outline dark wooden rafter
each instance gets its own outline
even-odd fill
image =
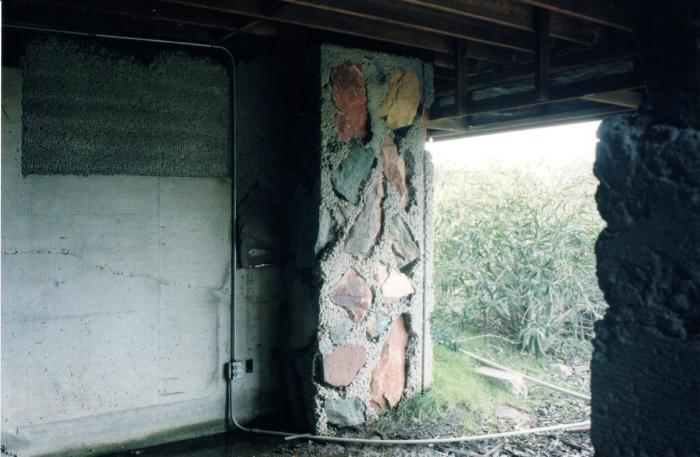
[[[167,2],[204,9],[221,13],[227,13],[257,18],[299,26],[356,36],[433,51],[448,53],[452,53],[452,45],[449,37],[399,26],[388,26],[380,21],[374,21],[357,17],[345,16],[329,12],[297,5],[287,4],[280,7],[276,12],[269,14],[265,12],[257,0],[238,0],[234,1],[220,0],[167,0]]]
[[[49,5],[76,10],[85,10],[132,18],[192,25],[207,28],[212,28],[230,32],[238,30],[231,17],[213,15],[201,10],[168,4],[140,2],[117,2],[94,0],[31,0],[31,3]]]
[[[449,118],[431,121],[430,127],[433,132],[432,136],[437,139],[453,139],[464,137],[496,133],[504,131],[510,131],[590,120],[599,119],[607,115],[616,114],[630,111],[630,108],[612,105],[601,105],[583,108],[573,107],[567,109],[554,109],[547,113],[544,112],[540,114],[512,119],[482,122],[476,122],[470,125],[466,124],[463,119],[455,118]]]
[[[556,86],[550,88],[550,97],[546,100],[541,100],[538,93],[534,91],[495,97],[474,101],[469,104],[460,116],[473,115],[490,112],[503,111],[540,105],[551,102],[556,102],[581,98],[591,94],[628,89],[635,89],[642,86],[638,74],[633,71],[631,72],[597,78]],[[433,119],[457,117],[448,110],[444,111],[435,108]]]
[[[455,90],[455,108],[457,114],[461,114],[466,107],[468,94],[468,89],[466,86],[466,82],[468,70],[467,61],[467,54],[468,46],[466,42],[462,40],[456,40],[454,57],[455,61],[455,78],[454,82]]]
[[[611,44],[601,47],[555,57],[551,59],[550,75],[580,67],[593,66],[612,61],[635,57],[638,53],[636,43],[630,40]],[[520,64],[490,71],[469,75],[467,83],[470,90],[480,89],[495,84],[501,84],[524,80],[533,77],[535,70],[535,63],[531,61]]]
[[[491,0],[487,1],[477,0],[406,0],[406,2],[446,12],[452,15],[473,18],[491,23],[533,32],[535,31],[533,26],[534,20],[533,8],[512,0]],[[552,17],[550,34],[554,38],[581,44],[592,45],[596,40],[597,26],[570,16],[554,13]]]
[[[550,24],[550,14],[548,10],[540,9],[535,10],[535,29],[537,37],[536,41],[535,66],[535,90],[540,101],[545,101],[549,99],[550,52],[549,34]]]
[[[425,7],[406,3],[397,7],[397,2],[393,0],[286,0],[287,2],[341,14],[376,20],[389,24],[405,26],[414,29],[432,32],[474,42],[525,52],[534,52],[534,35],[526,31],[492,24],[465,16],[456,15]]]
[[[516,0],[519,2],[526,5],[547,9],[553,12],[618,29],[627,32],[632,32],[632,25],[631,14],[624,9],[625,2],[613,0]]]

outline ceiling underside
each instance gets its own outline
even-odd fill
[[[434,64],[436,101],[432,107],[429,134],[438,139],[597,118],[604,115],[632,110],[639,104],[642,81],[636,71],[636,46],[632,36],[631,15],[616,0],[189,0],[4,0],[3,5],[3,23],[39,26],[93,33],[117,34],[198,42],[228,46],[238,55],[253,54],[286,46],[323,41],[415,56]]]

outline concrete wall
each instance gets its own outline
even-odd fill
[[[221,369],[229,354],[230,266],[230,183],[229,179],[131,176],[21,176],[22,138],[22,74],[17,68],[2,68],[2,443],[8,450],[22,456],[72,449],[70,456],[112,448],[115,442],[125,446],[224,430],[225,384]]]

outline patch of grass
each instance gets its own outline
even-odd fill
[[[375,425],[383,433],[391,435],[412,436],[429,435],[428,429],[432,435],[478,432],[485,430],[495,431],[500,425],[494,409],[500,405],[507,405],[528,411],[537,416],[540,411],[555,408],[571,411],[571,420],[580,420],[581,413],[578,408],[569,408],[572,400],[546,389],[530,384],[528,396],[524,398],[516,395],[504,384],[481,375],[474,371],[482,364],[469,357],[437,343],[434,348],[433,374],[434,378],[433,387],[425,393],[404,402],[396,409],[381,416]],[[583,393],[587,392],[587,379],[581,379],[576,382],[568,379],[545,358],[539,357],[517,350],[514,345],[500,339],[467,335],[460,346],[464,349],[510,368]]]

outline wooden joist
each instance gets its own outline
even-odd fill
[[[298,5],[288,4],[283,5],[272,13],[266,12],[261,3],[255,0],[165,0],[168,2],[220,12],[246,16],[321,30],[366,38],[428,50],[446,53],[452,53],[452,40],[446,36],[396,25],[388,25],[380,21],[344,15]]]
[[[602,105],[600,106],[583,108],[574,106],[564,110],[560,109],[544,110],[540,114],[521,117],[516,119],[500,120],[467,124],[463,118],[448,118],[437,120],[431,120],[430,125],[433,137],[437,139],[451,139],[509,131],[556,125],[603,118],[603,116],[626,112],[631,109],[620,106],[610,105]]]
[[[466,16],[453,14],[417,5],[407,4],[398,4],[393,0],[285,0],[290,3],[361,18],[375,20],[388,24],[405,26],[413,29],[436,33],[474,42],[525,52],[534,52],[534,34],[530,32],[488,23]]]
[[[490,112],[503,111],[524,108],[549,103],[581,98],[591,94],[627,89],[635,89],[643,86],[636,72],[631,72],[597,78],[551,87],[549,99],[544,100],[540,99],[540,94],[535,91],[495,97],[479,100],[471,101],[462,112],[461,116],[474,115]],[[447,108],[436,109],[430,119],[438,119],[446,117],[454,117],[454,109]]]
[[[632,22],[630,12],[623,7],[625,3],[617,0],[516,0],[523,4],[547,9],[553,12],[573,17],[614,28],[628,32],[632,32]]]
[[[534,15],[533,8],[512,0],[406,0],[406,2],[446,12],[453,15],[473,18],[495,24],[534,32]],[[577,43],[590,45],[595,42],[597,30],[595,25],[580,20],[570,16],[553,13],[551,19],[551,37]]]

